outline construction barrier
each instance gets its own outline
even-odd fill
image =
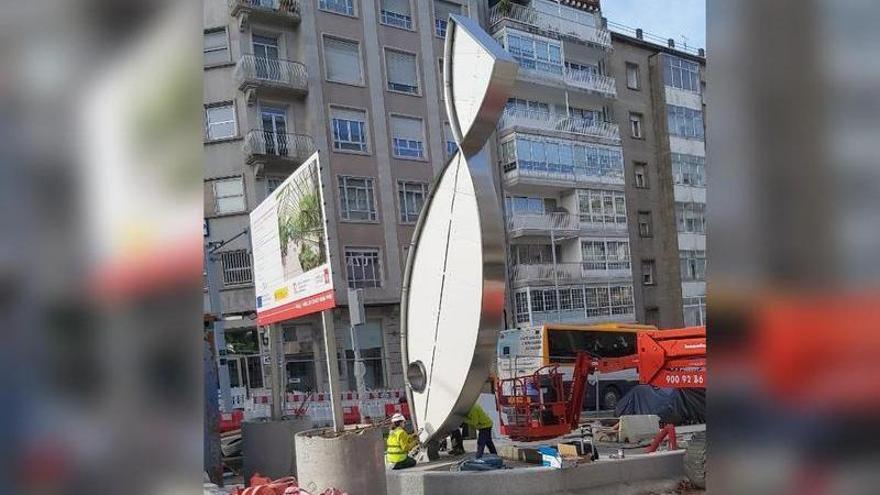
[[[357,391],[346,391],[341,394],[341,405],[343,409],[343,417],[345,424],[354,424],[360,422],[360,415],[362,410],[365,420],[380,421],[399,412],[409,419],[410,415],[408,404],[400,400],[406,396],[402,389],[380,389],[366,392],[362,401]],[[332,423],[333,419],[329,393],[317,392],[309,394],[301,392],[286,393],[285,415],[296,415],[300,413],[311,418],[316,423]],[[233,402],[244,416],[237,421],[271,417],[271,392],[267,389],[251,389],[249,397],[242,397],[237,389]]]

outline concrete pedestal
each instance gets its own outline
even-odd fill
[[[341,433],[336,433],[331,429],[317,429],[298,433],[295,438],[299,485],[312,493],[319,493],[332,486],[350,494],[365,495],[386,495],[386,477],[384,459],[384,440],[380,429],[371,427],[357,430],[349,429]]]
[[[243,474],[245,483],[248,483],[252,475],[256,472],[274,479],[293,475],[297,473],[295,449],[295,434],[312,428],[312,421],[306,418],[277,421],[247,421],[242,423],[242,436]]]

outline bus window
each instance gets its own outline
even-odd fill
[[[547,334],[549,363],[573,363],[578,352],[586,352],[594,357],[608,358],[620,357],[636,354],[636,334],[632,332],[623,332],[592,330],[571,330],[549,329]]]

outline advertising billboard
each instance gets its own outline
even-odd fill
[[[320,174],[318,153],[316,152],[249,214],[254,264],[255,293],[258,325],[265,325],[306,315],[335,307],[336,301],[329,257],[322,184]]]

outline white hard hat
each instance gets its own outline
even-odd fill
[[[394,422],[403,422],[405,421],[405,417],[400,413],[396,413],[392,416],[391,421]]]

